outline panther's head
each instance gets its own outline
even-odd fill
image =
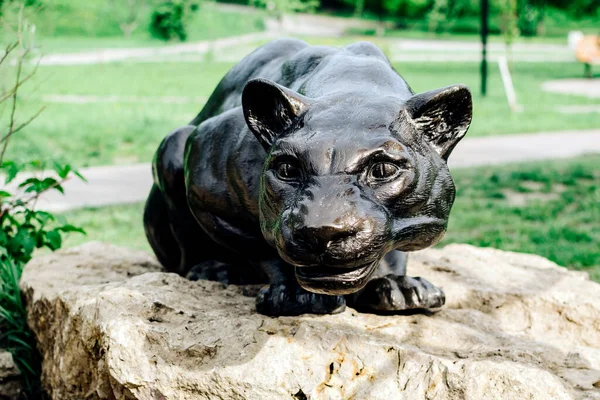
[[[266,240],[276,248],[281,258],[295,267],[296,277],[302,287],[313,292],[329,294],[348,294],[361,289],[386,253],[392,250],[411,251],[425,248],[438,242],[444,234],[455,195],[455,188],[446,163],[453,148],[465,134],[470,124],[472,113],[471,94],[465,86],[457,85],[415,95],[409,98],[377,95],[373,92],[342,93],[311,99],[270,81],[256,78],[248,82],[242,96],[244,114],[249,128],[268,153],[261,178],[259,203],[261,229]]]

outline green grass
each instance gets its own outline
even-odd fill
[[[31,24],[36,24],[35,43],[40,53],[45,54],[57,52],[76,52],[104,48],[149,47],[165,45],[164,41],[152,37],[149,30],[152,10],[148,3],[140,5],[138,13],[138,26],[129,38],[124,36],[119,26],[124,19],[125,8],[118,0],[89,0],[84,3],[70,0],[44,0],[41,9],[27,8],[25,12],[26,20]],[[221,10],[214,3],[206,2],[195,12],[190,13],[186,24],[187,42],[213,39],[263,31],[265,27],[263,12],[245,13],[233,10]]]
[[[600,155],[592,155],[571,160],[549,161],[499,167],[489,167],[454,171],[457,190],[457,197],[449,222],[448,233],[441,245],[454,242],[469,243],[478,246],[538,254],[569,268],[589,271],[593,279],[600,282],[600,223]]]
[[[71,211],[63,214],[70,224],[83,227],[86,231],[87,235],[72,234],[65,241],[65,247],[70,247],[82,244],[92,240],[97,240],[111,243],[117,245],[152,252],[145,236],[142,219],[144,207],[143,203],[136,204],[112,206],[97,208],[90,208]]]
[[[170,131],[185,124],[195,116],[222,76],[232,67],[233,63],[211,62],[182,62],[144,63],[125,62],[112,64],[40,67],[29,86],[24,87],[19,111],[21,121],[44,105],[47,110],[28,127],[13,138],[8,158],[24,159],[53,157],[66,160],[80,167],[92,165],[145,162],[150,160],[160,140]],[[477,63],[395,63],[395,67],[416,91],[424,91],[455,83],[465,83],[472,88],[474,96],[474,117],[469,136],[480,136],[527,132],[598,128],[600,124],[598,114],[565,115],[555,112],[556,106],[600,104],[600,100],[542,92],[540,86],[546,80],[582,76],[582,66],[576,63],[515,63],[513,78],[519,102],[525,107],[522,113],[512,113],[507,106],[499,73],[495,65],[491,63],[488,96],[483,99],[479,94],[479,67]],[[44,96],[57,94],[96,96],[143,96],[145,101],[105,103],[68,104],[43,101]],[[182,96],[194,99],[185,104],[162,104],[161,96]],[[313,42],[340,45],[353,40],[348,38],[313,40]],[[0,115],[0,124],[5,125],[8,111]],[[5,77],[14,71],[8,68],[3,72]]]
[[[453,171],[457,188],[457,197],[452,211],[447,234],[441,245],[457,242],[514,251],[538,254],[568,268],[588,271],[593,279],[600,282],[600,253],[597,248],[600,239],[600,154],[567,160],[540,162]],[[74,235],[66,241],[66,246],[73,246],[89,240],[100,240],[137,249],[150,251],[143,232],[142,222],[143,204],[136,204],[93,209],[76,210],[65,214],[70,223],[86,228],[88,236]]]

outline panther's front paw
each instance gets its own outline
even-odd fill
[[[363,309],[381,311],[396,311],[416,309],[422,309],[439,308],[445,304],[445,296],[444,292],[423,278],[417,277],[399,276],[390,274],[383,277],[371,280],[354,300],[352,305],[358,309]]]
[[[296,285],[277,284],[262,288],[259,293],[256,300],[257,311],[262,314],[272,316],[293,316],[310,313],[315,314],[330,314],[339,313],[345,310],[345,300],[343,296],[334,296],[312,293],[307,291]]]

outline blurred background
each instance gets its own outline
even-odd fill
[[[23,267],[34,255],[96,239],[150,252],[142,226],[143,205],[152,183],[150,162],[158,145],[168,133],[194,119],[224,74],[239,60],[259,46],[277,37],[294,36],[314,44],[341,46],[364,39],[377,44],[415,91],[420,92],[458,83],[467,84],[473,92],[474,118],[469,132],[450,157],[450,166],[458,190],[446,237],[438,246],[456,242],[536,254],[600,281],[600,25],[600,1],[589,0],[236,0],[232,3],[193,0],[0,0],[0,303],[0,356],[8,348],[22,374],[26,398],[41,398],[41,360],[33,334],[28,328],[19,282]]]
[[[360,40],[372,41],[386,53],[396,69],[417,92],[465,82],[474,93],[474,118],[470,132],[450,159],[458,191],[446,238],[440,245],[457,242],[539,254],[569,268],[584,270],[600,281],[600,64],[600,9],[598,0],[248,0],[213,2],[204,0],[0,0],[2,45],[19,44],[0,65],[0,112],[2,167],[9,177],[20,170],[26,179],[36,169],[76,168],[88,181],[73,178],[61,183],[65,196],[39,182],[30,193],[47,192],[35,199],[36,208],[54,212],[58,221],[66,220],[73,227],[60,231],[64,240],[53,247],[76,245],[89,240],[102,240],[149,251],[140,218],[151,181],[150,161],[163,136],[193,119],[223,75],[239,60],[260,45],[277,37],[294,36],[314,44],[341,46]],[[13,192],[8,188],[0,194],[6,205]],[[82,227],[88,235],[70,231]],[[14,96],[15,81],[20,91]]]

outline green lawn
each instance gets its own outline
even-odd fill
[[[78,166],[144,162],[149,161],[160,140],[170,131],[190,121],[197,113],[220,79],[234,63],[200,61],[196,62],[167,62],[161,63],[125,62],[95,65],[53,66],[40,67],[30,84],[24,87],[19,112],[22,120],[44,105],[47,109],[31,125],[14,137],[9,152],[9,158],[23,159],[52,157],[66,160]],[[513,78],[519,101],[524,107],[524,112],[512,113],[507,107],[497,66],[491,64],[488,97],[482,98],[479,94],[479,65],[474,63],[396,63],[395,67],[416,91],[424,91],[455,83],[465,83],[472,88],[474,96],[474,117],[469,136],[478,136],[528,132],[599,128],[600,122],[599,114],[560,114],[554,111],[556,106],[600,104],[600,100],[541,92],[540,85],[548,79],[581,77],[582,67],[576,63],[516,63]],[[48,100],[49,95],[82,95],[88,103],[59,103]],[[341,40],[313,40],[319,43],[342,44],[353,40],[348,38]],[[168,95],[184,99],[184,104],[168,104]],[[4,126],[9,113],[0,113],[0,123]],[[0,75],[6,78],[14,70],[7,68]]]
[[[453,173],[457,188],[457,196],[449,223],[448,232],[440,246],[454,242],[468,243],[478,246],[538,254],[569,268],[588,271],[593,279],[600,282],[600,253],[598,246],[600,239],[600,154],[568,160],[542,162],[458,170]],[[90,240],[100,240],[137,249],[149,250],[143,231],[142,222],[143,204],[137,204],[75,211],[64,214],[72,224],[85,227],[88,236],[74,235],[67,240],[66,245],[71,246]]]
[[[25,17],[28,23],[35,24],[35,44],[40,54],[87,51],[104,48],[150,47],[165,45],[165,41],[152,37],[149,29],[152,11],[148,3],[137,6],[138,26],[129,37],[125,37],[119,26],[128,10],[116,0],[87,0],[84,6],[72,0],[43,0],[43,5],[39,10],[35,8],[25,8]],[[247,13],[234,10],[225,10],[210,2],[204,2],[196,12],[190,13],[186,23],[187,41],[189,42],[241,35],[247,33],[265,31],[264,14],[260,12]],[[6,20],[17,20],[13,16],[16,11],[8,8]],[[0,26],[0,35],[4,32]],[[171,44],[178,44],[177,40]]]
[[[531,163],[498,167],[490,167],[459,170],[454,173],[457,189],[457,195],[448,228],[448,233],[441,245],[456,242],[516,251],[538,254],[569,268],[588,270],[595,280],[600,281],[600,155],[591,155],[574,159]]]
[[[72,211],[62,214],[70,224],[77,226],[82,227],[86,230],[86,235],[76,234],[72,234],[65,240],[65,246],[69,247],[78,245],[93,240],[105,241],[117,245],[152,252],[145,236],[142,219],[144,207],[143,203],[136,204],[113,206],[98,208],[90,208]]]

